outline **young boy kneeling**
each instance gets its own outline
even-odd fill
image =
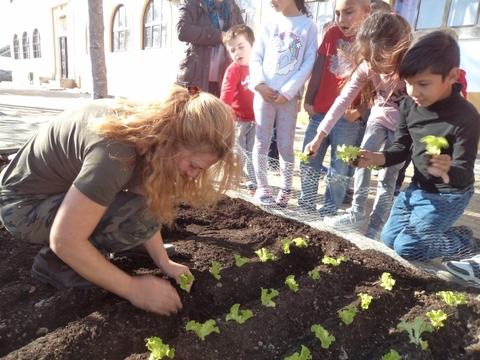
[[[459,75],[460,54],[458,45],[452,37],[440,31],[436,31],[421,38],[408,50],[401,65],[400,76],[406,80],[408,96],[400,106],[400,119],[396,130],[394,143],[387,151],[377,152],[361,151],[358,167],[364,167],[372,165],[389,166],[403,162],[407,157],[412,145],[412,160],[414,167],[414,173],[411,184],[397,197],[388,220],[381,234],[382,241],[402,257],[408,260],[426,261],[438,257],[455,255],[460,257],[475,254],[476,248],[472,230],[465,226],[451,227],[463,213],[469,203],[474,192],[474,168],[480,133],[480,115],[473,105],[466,101],[461,95],[462,85],[456,83]],[[425,140],[427,136],[443,137],[448,141],[448,147],[442,149],[440,155],[430,155]],[[470,268],[465,270],[463,278],[480,283],[480,273],[476,262],[465,262]]]

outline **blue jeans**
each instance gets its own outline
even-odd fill
[[[360,121],[350,122],[341,117],[335,125],[329,135],[325,137],[319,148],[315,157],[309,160],[308,164],[300,163],[301,187],[301,195],[298,201],[300,207],[304,210],[311,212],[316,211],[316,203],[321,171],[321,167],[328,147],[331,146],[331,159],[329,169],[327,175],[327,187],[325,192],[324,203],[321,210],[322,215],[327,214],[335,214],[343,202],[350,177],[348,177],[348,164],[341,160],[336,158],[335,153],[337,145],[354,145],[357,138],[360,127]],[[326,114],[322,113],[317,113],[310,118],[306,131],[302,150],[304,150],[306,145],[312,141],[317,133],[318,126],[324,118]]]
[[[406,189],[399,194],[393,206],[388,220],[383,229],[381,236],[382,241],[389,247],[395,250],[398,255],[408,260],[426,261],[438,257],[463,253],[467,254],[472,245],[472,240],[451,225],[461,216],[468,205],[474,192],[473,186],[462,193],[447,194],[427,192],[418,188],[415,184],[411,183]]]
[[[378,182],[375,199],[369,221],[369,226],[380,233],[392,204],[395,185],[399,170],[403,167],[403,162],[380,170],[378,177]],[[367,150],[374,152],[380,150],[383,144],[386,150],[394,143],[394,131],[388,129],[377,122],[369,120],[367,124],[361,148]],[[369,193],[371,177],[371,170],[367,168],[357,168],[355,173],[354,192],[351,210],[355,214],[365,214],[365,209]]]

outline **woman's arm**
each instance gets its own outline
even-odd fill
[[[169,283],[154,276],[143,276],[133,277],[127,274],[109,262],[89,241],[89,237],[97,226],[107,207],[98,204],[86,196],[72,185],[60,206],[52,226],[50,238],[50,247],[62,260],[70,266],[80,275],[89,281],[130,301],[136,306],[142,309],[166,315],[177,312],[182,306],[177,292]]]
[[[198,11],[191,11],[192,5],[180,4],[178,12],[178,19],[176,27],[178,39],[183,42],[187,42],[195,45],[212,46],[221,44],[223,35],[221,30],[214,27],[210,24],[200,24],[201,19],[197,17]]]

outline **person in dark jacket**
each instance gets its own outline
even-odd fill
[[[215,95],[219,96],[224,73],[231,61],[222,42],[225,32],[232,26],[244,23],[239,7],[234,0],[181,0],[179,8],[179,17],[176,27],[179,40],[186,43],[185,55],[179,65],[176,83],[182,86],[196,86]]]

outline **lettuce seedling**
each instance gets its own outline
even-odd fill
[[[459,305],[467,304],[466,300],[464,295],[460,294],[455,295],[452,291],[440,291],[435,294],[439,296],[448,304],[448,305],[456,307]]]
[[[148,349],[151,353],[149,359],[150,360],[159,360],[165,357],[172,358],[174,357],[175,349],[169,347],[169,345],[163,343],[161,339],[157,337],[151,337],[147,339],[147,343],[146,345]]]
[[[193,281],[195,281],[195,277],[194,276],[190,274],[191,275],[180,274],[180,287],[182,290],[189,291],[192,285],[193,285]]]
[[[337,145],[336,151],[335,154],[337,158],[347,163],[351,161],[355,166],[358,165],[358,159],[361,148],[356,146],[348,145],[348,146],[344,144],[342,145]],[[381,168],[380,166],[376,165],[371,165],[367,167],[367,168],[371,170],[380,170]]]
[[[399,360],[403,359],[401,357],[395,350],[391,349],[390,352],[382,356],[381,360]]]
[[[299,160],[305,164],[308,164],[309,162],[309,158],[308,158],[312,153],[310,150],[308,153],[304,153],[298,150],[296,150],[295,153]]]
[[[284,360],[311,360],[312,358],[311,354],[309,349],[303,345],[301,345],[301,349],[302,347],[300,354],[297,352],[290,356],[285,358]]]
[[[433,326],[424,324],[422,318],[416,318],[412,327],[408,323],[402,322],[397,325],[397,328],[402,329],[408,332],[410,338],[410,342],[420,346],[424,351],[428,346],[428,342],[421,339],[421,334],[424,332],[433,332]]]
[[[351,305],[346,309],[338,311],[338,314],[341,320],[347,325],[351,324],[352,323],[357,312],[357,308],[352,305]]]
[[[291,240],[287,238],[283,239],[282,242],[283,249],[285,254],[289,254],[290,252],[290,245],[293,244],[298,247],[307,247],[308,245],[309,244],[305,240],[300,237],[294,238],[296,239]]]
[[[212,266],[209,271],[218,281],[221,277],[221,276],[219,273],[219,272],[221,265],[220,263],[216,261],[212,261]]]
[[[271,289],[271,293],[268,293],[268,289],[261,288],[261,301],[264,306],[269,307],[275,307],[276,305],[276,303],[271,299],[279,295],[279,293],[277,290],[273,289]]]
[[[204,341],[206,336],[213,332],[220,333],[219,329],[216,325],[216,321],[212,319],[208,319],[205,323],[201,324],[192,320],[187,323],[186,328],[187,331],[193,331],[199,336],[202,341]]]
[[[380,282],[380,286],[385,289],[391,291],[396,281],[396,280],[393,279],[390,273],[386,272],[384,272],[381,277]]]
[[[285,281],[285,284],[289,286],[289,288],[295,292],[299,291],[298,290],[298,285],[294,278],[296,276],[292,275],[288,275]]]
[[[265,262],[268,260],[274,260],[275,258],[274,254],[271,253],[266,250],[265,248],[262,248],[254,252],[257,254],[260,259],[261,262]]]
[[[240,315],[239,312],[238,314],[239,310],[240,304],[237,303],[232,306],[230,310],[230,313],[226,315],[226,321],[233,320],[237,321],[240,324],[242,324],[247,320],[252,317],[253,317],[253,312],[250,310],[242,310]]]
[[[447,320],[448,316],[448,315],[441,310],[433,310],[426,313],[426,316],[429,317],[430,321],[434,328],[439,328],[444,326],[443,321]]]
[[[449,147],[449,144],[447,140],[443,137],[438,137],[431,135],[424,137],[420,139],[420,141],[426,144],[426,152],[427,154],[432,156],[439,155],[441,154],[441,150]]]
[[[310,271],[309,270],[308,274],[313,280],[317,280],[320,279],[320,274],[318,270],[319,269],[314,269]]]
[[[316,324],[311,326],[311,331],[315,333],[315,335],[321,342],[322,349],[323,348],[328,349],[330,345],[334,340],[335,342],[335,337],[329,333],[326,329],[325,329],[320,325]]]
[[[361,303],[361,308],[364,309],[368,309],[369,306],[373,298],[371,295],[363,293],[359,293],[358,296],[360,297]]]
[[[237,267],[240,267],[246,263],[248,263],[250,259],[239,256],[241,255],[236,254],[234,255],[235,261],[235,263]]]
[[[340,256],[340,257],[336,259],[332,257],[328,256],[324,256],[322,259],[322,263],[326,265],[339,266],[341,262],[345,262],[349,260],[344,256]]]

